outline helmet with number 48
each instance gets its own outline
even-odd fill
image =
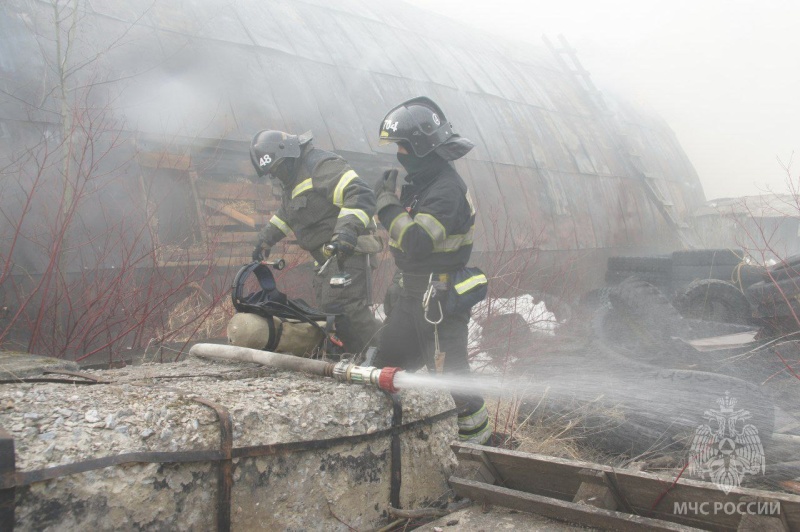
[[[255,135],[251,143],[250,150],[251,161],[258,175],[262,177],[269,175],[272,168],[284,158],[298,158],[301,154],[301,141],[297,135],[292,135],[284,132],[271,130],[262,130]]]

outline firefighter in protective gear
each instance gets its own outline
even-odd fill
[[[440,108],[428,98],[419,97],[400,104],[389,112],[380,126],[379,143],[397,143],[397,158],[407,173],[399,198],[396,194],[397,170],[387,170],[375,188],[377,200],[376,209],[381,224],[389,231],[391,251],[399,271],[389,291],[385,307],[388,315],[382,331],[375,363],[377,367],[394,366],[415,371],[427,365],[429,370],[453,374],[466,374],[470,371],[467,355],[469,308],[447,311],[447,299],[454,295],[453,278],[468,265],[472,248],[475,210],[466,185],[449,161],[462,157],[473,147],[472,143],[456,134]],[[483,398],[477,395],[452,393],[459,411],[458,422],[460,440],[485,445],[492,437],[492,429]],[[444,355],[443,362],[436,357],[436,345]]]
[[[370,341],[377,341],[375,334],[380,326],[367,304],[367,277],[373,273],[367,270],[365,256],[359,252],[359,236],[368,235],[375,229],[371,219],[374,213],[375,199],[372,191],[341,156],[313,147],[311,132],[298,136],[279,131],[264,130],[254,136],[250,147],[251,160],[259,176],[271,178],[279,183],[282,191],[281,206],[260,232],[253,251],[253,260],[265,260],[269,255],[271,248],[286,236],[293,233],[299,246],[309,252],[319,266],[327,261],[332,249],[336,257],[321,275],[314,275],[314,288],[318,306],[326,313],[337,314],[336,330],[346,352],[360,353]],[[329,283],[331,277],[340,273],[350,274],[352,282],[343,288],[332,288]]]

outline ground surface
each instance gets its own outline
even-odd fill
[[[467,531],[474,532],[483,531],[487,532],[507,530],[512,531],[552,531],[559,532],[579,530],[596,530],[549,519],[543,516],[510,510],[506,508],[494,506],[486,508],[475,504],[432,522],[417,529],[418,531],[433,532],[440,529],[447,532]]]

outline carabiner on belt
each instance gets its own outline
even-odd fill
[[[437,321],[431,320],[428,316],[429,309],[431,301],[436,295],[436,290],[433,283],[433,273],[431,273],[429,280],[429,284],[427,289],[423,296],[422,304],[424,311],[424,317],[427,322],[433,325],[437,325],[443,321],[443,313],[441,303],[440,301],[436,300],[439,311],[439,317]]]

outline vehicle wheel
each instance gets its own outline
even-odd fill
[[[659,289],[651,284],[638,278],[633,277],[626,280],[609,292],[609,299],[613,310],[617,317],[616,321],[620,320],[626,324],[629,342],[655,347],[660,345],[674,335],[681,326],[681,316]]]
[[[634,257],[617,256],[608,258],[607,269],[611,271],[657,272],[664,272],[668,273],[671,269],[672,261],[670,257],[655,256],[641,257]]]
[[[692,282],[676,300],[676,307],[682,316],[686,318],[727,323],[736,323],[743,324],[749,322],[750,312],[748,300],[742,292],[735,286],[728,282],[716,279],[705,279]]]
[[[794,255],[773,266],[763,273],[762,277],[764,281],[781,280],[790,278],[800,276],[800,255]]]
[[[736,265],[743,261],[744,254],[743,250],[739,249],[699,249],[695,250],[686,250],[673,252],[672,257],[673,266],[700,266],[723,265]]]
[[[793,300],[795,295],[800,294],[800,277],[792,277],[781,280],[771,281],[761,281],[750,286],[746,291],[748,298],[760,305],[766,305],[785,302],[787,300]]]

